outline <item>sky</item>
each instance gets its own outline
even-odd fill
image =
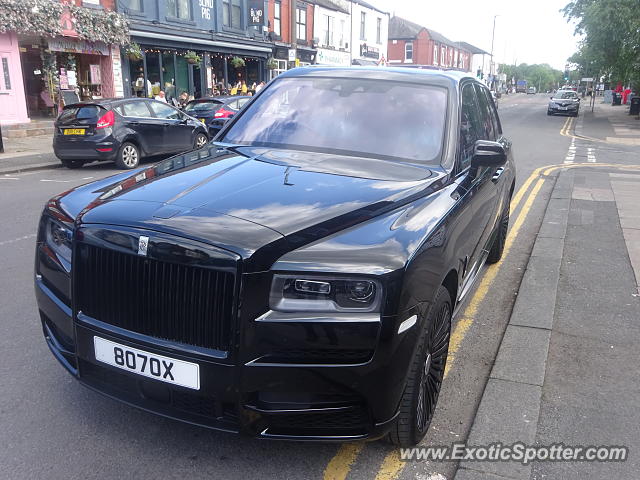
[[[495,28],[494,55],[496,63],[547,63],[555,68],[563,70],[567,60],[577,49],[578,37],[573,36],[574,26],[567,23],[560,11],[570,0],[544,0],[530,1],[498,0],[451,0],[447,1],[421,0],[367,0],[372,4],[382,9],[436,31],[453,41],[466,41],[490,53],[494,15],[498,15]]]

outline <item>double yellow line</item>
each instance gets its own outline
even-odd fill
[[[548,179],[550,174],[562,168],[566,169],[584,167],[616,167],[626,169],[640,170],[640,166],[627,166],[619,164],[589,163],[590,164],[550,165],[535,169],[520,188],[513,198],[510,205],[511,211],[515,212],[522,202],[522,207],[511,225],[504,249],[503,259],[508,255],[544,183]],[[458,316],[450,340],[449,353],[445,375],[445,379],[456,363],[456,355],[467,333],[472,325],[480,305],[488,293],[503,262],[493,265],[487,266],[481,281],[462,314]],[[323,480],[345,480],[357,458],[365,446],[364,442],[343,444],[328,464],[323,475]],[[400,460],[399,449],[394,448],[385,457],[374,480],[394,480],[398,477],[407,463]],[[570,118],[565,125],[570,127]]]
[[[568,137],[574,137],[574,135],[570,133],[572,129],[575,122],[575,117],[567,117],[567,118],[560,132],[560,135]]]

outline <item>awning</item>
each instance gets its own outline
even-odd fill
[[[177,42],[178,37],[183,39],[181,43],[188,43],[196,45],[200,45],[235,50],[245,50],[248,52],[262,52],[268,54],[272,52],[272,48],[267,47],[263,47],[246,44],[204,39],[179,37],[172,35],[143,31],[131,30],[129,35],[137,37],[162,40],[173,42]]]

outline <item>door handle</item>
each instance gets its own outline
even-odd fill
[[[492,182],[496,182],[503,173],[505,169],[502,167],[501,167],[497,169],[492,178]]]

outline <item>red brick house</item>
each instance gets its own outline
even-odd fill
[[[389,22],[388,63],[392,66],[409,66],[413,67],[453,69],[470,72],[472,68],[472,54],[485,54],[486,52],[465,42],[454,42],[437,32],[394,15]]]

